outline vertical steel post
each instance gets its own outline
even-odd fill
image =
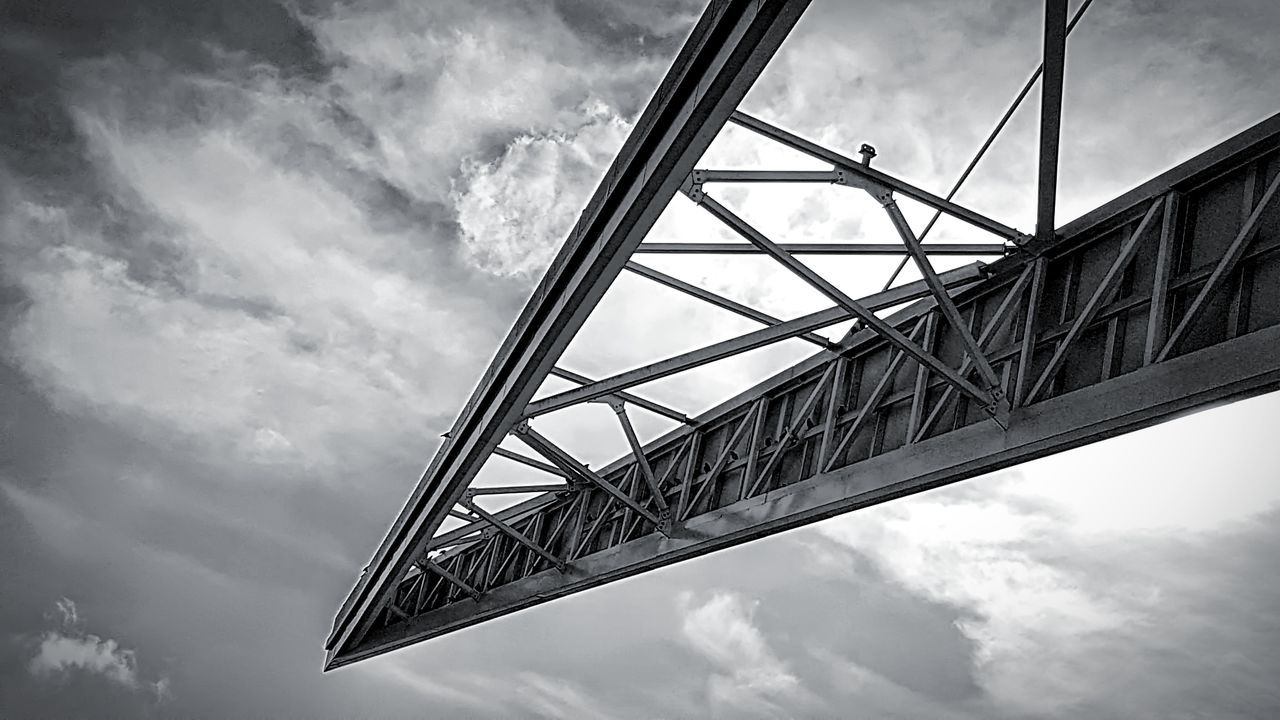
[[[1036,236],[1042,240],[1052,237],[1055,229],[1056,196],[1066,40],[1067,0],[1045,0],[1043,59],[1043,76],[1041,98],[1038,193]]]

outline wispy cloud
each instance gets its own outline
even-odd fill
[[[705,658],[715,668],[707,683],[708,698],[713,711],[723,716],[777,716],[787,714],[783,707],[799,700],[805,694],[801,682],[775,653],[754,619],[754,606],[741,596],[730,592],[717,592],[700,602],[687,592],[677,599],[682,612],[681,637],[694,650]]]
[[[618,717],[600,700],[575,682],[539,672],[523,671],[498,676],[476,672],[450,672],[427,674],[405,665],[392,662],[385,665],[385,670],[393,680],[416,693],[435,702],[458,709],[465,708],[468,716],[497,718],[518,716],[542,718],[546,720],[607,720]]]
[[[594,718],[607,720],[618,717],[584,689],[572,681],[533,673],[521,673],[516,678],[515,694],[518,701],[539,717],[560,720],[588,720]]]

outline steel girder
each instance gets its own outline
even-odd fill
[[[766,123],[732,111],[794,21],[804,3],[722,3],[709,8],[433,462],[334,622],[326,668],[333,668],[575,592],[857,508],[943,485],[1151,424],[1188,410],[1280,387],[1280,146],[1278,115],[1081,218],[1035,239]],[[796,249],[762,236],[717,202],[711,209],[752,244],[828,294],[836,306],[801,318],[783,321],[629,261],[657,213],[678,190],[706,207],[705,182],[786,182],[835,182],[876,194],[888,211],[897,192],[984,229],[1017,248],[1003,259],[932,276],[928,246],[897,216],[903,254],[918,261],[926,280],[855,300],[791,257]],[[760,331],[600,381],[554,367],[562,350],[622,268],[764,324]],[[808,340],[820,352],[695,418],[627,392],[639,384],[786,338]],[[833,172],[787,177],[766,170],[736,178],[694,169],[695,160],[727,119],[832,163]],[[532,428],[538,415],[592,400],[609,402],[632,452],[603,468],[591,471]],[[549,484],[468,489],[480,465],[493,454],[546,472]],[[642,446],[626,414],[633,406],[681,421],[678,428]],[[477,496],[536,491],[537,497],[496,511],[480,507]],[[550,373],[578,387],[531,403],[532,394]],[[837,344],[812,332],[852,317],[860,322]],[[540,459],[495,447],[508,432],[522,440]],[[438,528],[450,515],[465,523],[445,533]]]

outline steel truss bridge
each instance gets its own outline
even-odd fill
[[[1031,236],[954,203],[933,194],[872,167],[870,146],[856,160],[738,111],[737,105],[808,5],[805,0],[716,0],[707,9],[339,614],[327,643],[328,670],[566,595],[848,511],[945,485],[1157,423],[1204,406],[1267,392],[1280,382],[1280,114],[1055,230],[1053,225],[1064,55],[1069,26],[1065,0],[1046,0],[1043,62],[982,148],[983,152],[1037,80],[1041,80],[1037,229]],[[587,378],[555,364],[613,280],[626,271],[756,321],[760,330],[605,378]],[[768,238],[715,198],[721,183],[823,183],[873,195],[900,235],[896,244],[787,245]],[[649,268],[633,259],[645,252],[757,253],[769,256],[830,299],[830,308],[783,321]],[[695,417],[631,393],[638,385],[794,337],[816,345],[814,355]],[[540,416],[587,402],[608,403],[632,452],[604,467],[592,470],[535,429]],[[831,166],[823,171],[719,170],[695,166],[724,124],[733,123]],[[856,299],[796,258],[814,253],[898,254],[915,263],[923,279]],[[736,244],[641,243],[659,214],[680,193],[743,238]],[[928,244],[911,228],[896,203],[903,196],[987,232],[989,245]],[[479,467],[492,459],[541,469],[546,484],[471,487]],[[634,412],[658,413],[680,426],[642,446],[630,421]],[[928,258],[949,253],[992,256],[992,261],[936,273]],[[572,382],[572,389],[532,400],[549,375]],[[852,318],[854,328],[837,343],[815,332]],[[530,450],[520,454],[497,445],[510,434]],[[529,498],[498,509],[504,495]],[[451,516],[462,524],[442,531]]]

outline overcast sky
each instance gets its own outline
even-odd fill
[[[797,717],[992,718],[1274,717],[1280,713],[1280,583],[1273,560],[1280,551],[1280,397],[1261,397],[943,490],[871,509],[551,603],[322,676],[320,669],[331,619],[701,10],[701,2],[321,0],[0,0],[0,717],[599,718]],[[749,111],[851,154],[864,141],[878,146],[877,166],[943,193],[1038,61],[1040,2],[1014,0],[816,1],[744,104]],[[1280,109],[1280,6],[1268,0],[1097,0],[1070,41],[1059,225]],[[753,329],[749,323],[623,277],[563,360],[582,373],[603,374]],[[723,191],[726,201],[778,240],[887,240],[892,229],[874,206],[836,188]],[[1032,97],[958,200],[1026,231],[1033,225],[1035,105]],[[821,305],[809,291],[759,258],[671,259],[650,264],[783,317]],[[797,341],[645,388],[652,397],[695,413],[806,353]],[[538,427],[593,464],[622,455],[623,439],[591,407],[550,416]],[[808,167],[807,162],[729,128],[709,150],[706,167]],[[650,237],[656,240],[730,239],[703,213],[677,198]],[[855,294],[879,289],[893,259],[816,263]],[[960,225],[941,222],[937,241],[980,240]],[[636,417],[645,438],[667,428],[658,418]]]

